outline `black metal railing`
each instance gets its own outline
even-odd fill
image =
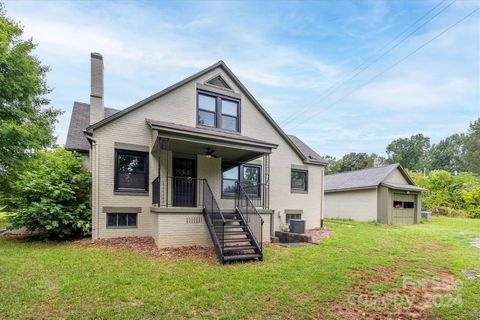
[[[157,178],[152,181],[152,204],[158,206],[160,205],[160,181],[158,176]]]
[[[254,240],[259,248],[262,250],[263,234],[263,225],[264,221],[258,212],[248,193],[242,185],[243,184],[237,184],[237,192],[235,198],[235,207],[242,216],[246,224],[254,238]]]
[[[169,177],[160,180],[158,177],[152,182],[152,203],[155,205],[165,207],[203,207],[203,179],[192,178],[188,177]]]
[[[224,217],[223,213],[220,209],[213,193],[206,179],[203,179],[203,202],[204,212],[206,219],[210,220],[211,226],[210,232],[212,233],[212,237],[216,249],[219,256],[223,257],[224,242],[225,236],[225,227],[226,221]],[[216,237],[213,236],[213,233],[215,233]]]
[[[243,188],[254,206],[256,207],[260,207],[264,209],[266,209],[264,193],[265,191],[265,184],[261,183],[244,181],[240,183],[240,184]],[[238,193],[238,189],[237,187],[237,191]]]

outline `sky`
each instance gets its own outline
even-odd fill
[[[24,25],[24,38],[32,38],[38,45],[34,53],[51,69],[47,76],[47,83],[53,90],[48,97],[54,107],[65,111],[58,119],[55,132],[58,144],[65,144],[73,101],[89,102],[90,78],[90,51],[103,54],[105,67],[105,106],[123,109],[221,60],[225,62],[267,111],[286,132],[297,136],[322,155],[342,156],[350,152],[385,153],[385,148],[392,140],[420,133],[430,137],[433,144],[454,133],[466,132],[470,122],[480,117],[480,10],[451,28],[446,30],[479,7],[480,1],[469,0],[361,1],[333,1],[175,1],[170,2],[10,1],[5,2],[7,15]]]

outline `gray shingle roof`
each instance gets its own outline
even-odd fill
[[[292,142],[304,156],[307,160],[307,161],[324,164],[327,164],[327,161],[307,145],[303,142],[297,137],[293,135],[288,135],[288,137]]]
[[[81,152],[88,152],[90,145],[82,132],[89,126],[90,116],[90,105],[86,103],[78,102],[75,101],[72,110],[72,112],[65,148],[69,150]],[[105,118],[119,112],[119,110],[110,108],[105,108]]]
[[[408,181],[413,185],[414,185],[399,164],[393,164],[385,166],[347,172],[325,176],[325,191],[327,192],[343,190],[358,189],[374,188],[381,184],[392,171],[399,169]]]
[[[278,147],[278,145],[258,139],[245,136],[234,133],[230,133],[226,132],[207,129],[188,126],[174,123],[155,120],[150,119],[146,119],[147,123],[153,128],[161,128],[172,129],[177,131],[188,132],[206,135],[215,137],[228,138],[226,139],[236,140],[254,143],[267,145],[274,148]]]

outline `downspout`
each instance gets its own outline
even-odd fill
[[[100,234],[99,231],[100,220],[99,213],[100,209],[99,202],[99,156],[98,148],[99,150],[99,145],[94,138],[88,136],[88,139],[92,141],[93,159],[92,159],[94,166],[93,165],[94,170],[91,171],[95,173],[92,181],[94,197],[94,201],[92,201],[92,209],[96,223],[95,224],[95,239],[93,240],[99,239]]]
[[[320,219],[320,228],[323,229],[324,229],[324,216],[323,218],[324,212],[324,200],[325,186],[324,179],[325,171],[325,167],[323,167],[321,181],[322,189],[321,200]]]

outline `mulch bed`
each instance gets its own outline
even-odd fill
[[[455,295],[449,293],[457,288],[458,284],[453,275],[447,272],[441,272],[439,277],[433,277],[430,279],[417,280],[403,279],[402,288],[394,289],[388,292],[381,293],[369,288],[369,285],[376,284],[393,284],[399,279],[400,275],[394,267],[388,267],[382,266],[368,270],[357,275],[357,279],[345,301],[331,304],[330,310],[337,316],[343,319],[351,320],[355,319],[376,320],[385,319],[393,320],[434,319],[429,310],[435,303],[444,302],[449,303],[456,302],[450,298]]]
[[[141,254],[153,258],[177,259],[184,258],[193,258],[215,260],[216,258],[215,252],[213,248],[196,246],[169,248],[158,248],[155,243],[153,238],[149,237],[120,237],[122,238],[101,239],[93,241],[89,238],[73,241],[71,244],[84,247],[103,247],[121,249]]]

